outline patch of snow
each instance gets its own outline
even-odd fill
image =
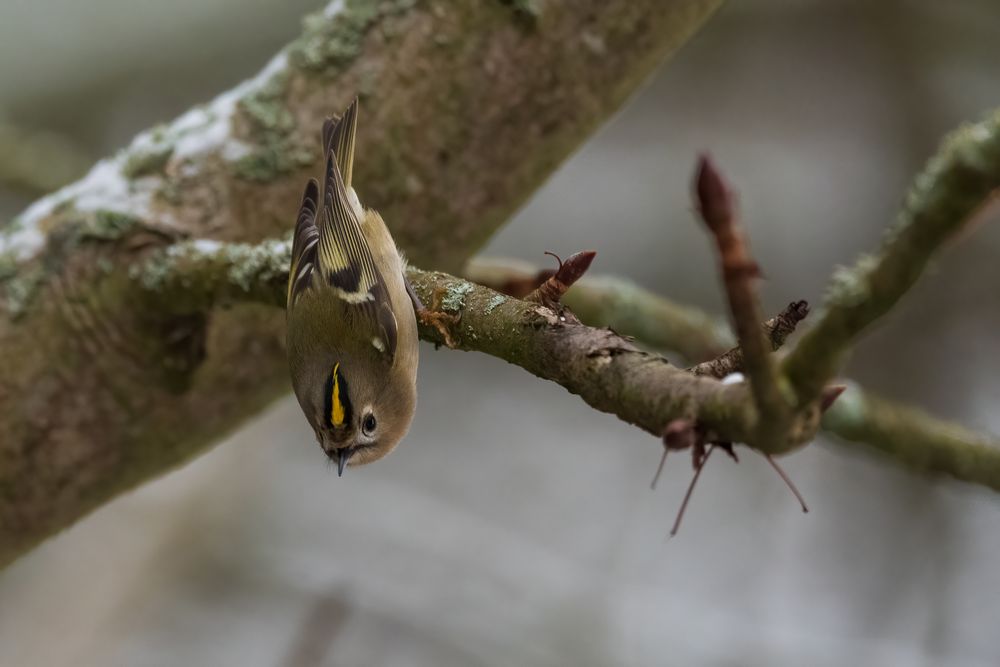
[[[743,373],[738,372],[734,372],[727,375],[721,380],[722,384],[726,385],[735,384],[741,383],[745,381],[745,377]]]

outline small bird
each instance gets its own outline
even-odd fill
[[[321,135],[326,163],[322,196],[316,179],[310,179],[303,196],[295,227],[287,295],[287,351],[293,388],[300,405],[324,452],[336,463],[341,476],[346,465],[361,465],[380,459],[393,450],[408,430],[415,411],[418,338],[415,312],[424,310],[405,277],[405,264],[380,214],[362,206],[351,183],[358,115],[357,98],[338,120],[326,119]]]

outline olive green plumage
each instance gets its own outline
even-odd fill
[[[358,112],[356,99],[339,120],[326,120],[323,129],[326,171],[321,194],[318,182],[311,179],[307,184],[295,227],[287,300],[287,350],[294,393],[323,450],[343,470],[344,464],[359,465],[380,459],[393,449],[407,432],[415,410],[418,340],[414,308],[407,291],[401,257],[379,213],[363,208],[351,184]]]

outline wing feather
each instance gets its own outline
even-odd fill
[[[352,185],[353,166],[358,116],[358,98],[355,98],[340,118],[336,120],[328,118],[324,123],[323,134],[324,156],[328,156],[332,151],[337,157],[337,164],[346,188],[350,189]]]
[[[311,285],[312,273],[316,263],[316,250],[319,239],[319,232],[315,223],[317,212],[317,203],[319,199],[319,187],[315,179],[310,179],[305,189],[297,218],[293,237],[292,256],[289,274],[287,297],[287,308],[291,308],[299,294]]]

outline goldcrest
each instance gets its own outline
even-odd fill
[[[287,295],[287,351],[294,393],[324,452],[343,472],[345,465],[360,465],[380,459],[393,450],[408,430],[415,411],[418,338],[415,311],[419,304],[405,277],[405,264],[380,214],[362,206],[351,184],[358,114],[357,98],[338,120],[326,119],[322,135],[326,169],[322,193],[315,178],[307,183],[295,227]]]

